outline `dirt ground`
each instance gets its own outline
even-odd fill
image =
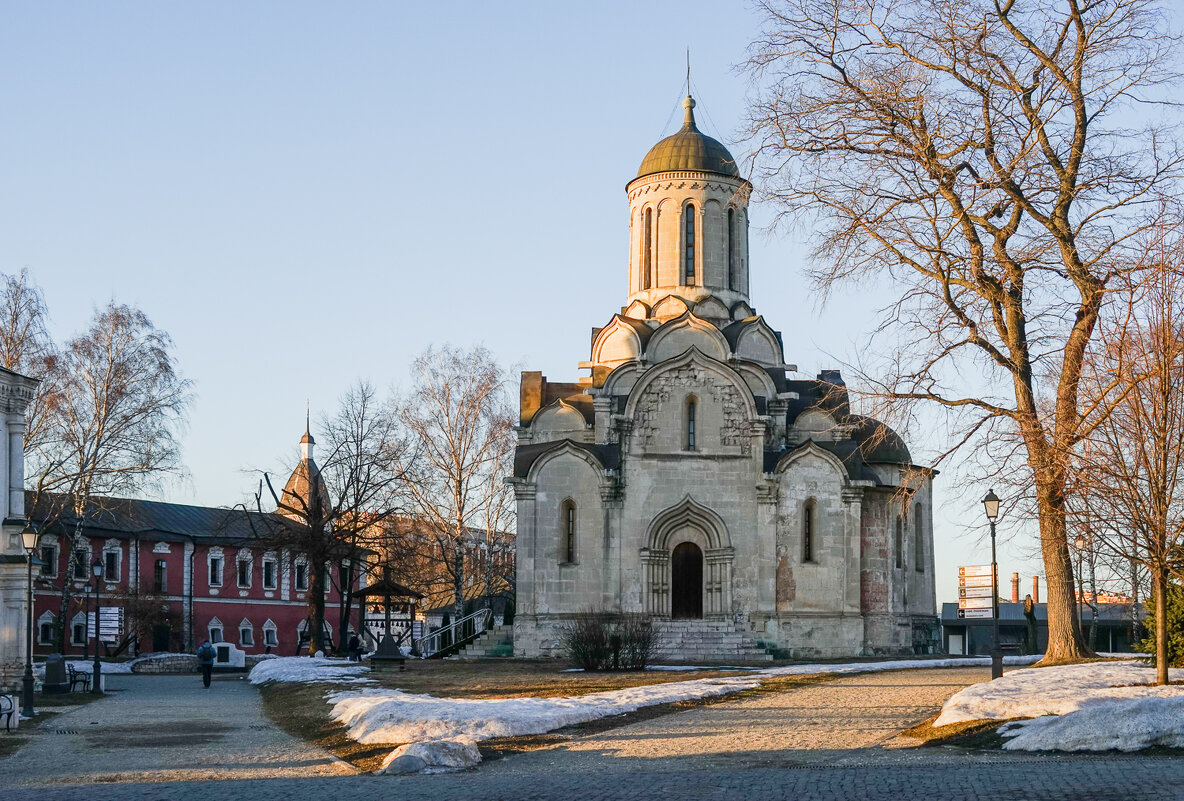
[[[555,660],[491,659],[487,660],[407,660],[404,671],[372,671],[367,675],[382,686],[442,697],[498,698],[511,697],[550,697],[585,694],[603,691],[683,680],[738,675],[736,670],[663,671],[565,672],[568,662]]]
[[[405,671],[372,672],[368,675],[382,686],[443,697],[491,698],[571,696],[624,688],[695,679],[740,675],[742,671],[717,669],[697,671],[628,671],[599,673],[563,672],[568,663],[551,660],[505,660],[465,661],[439,660],[408,660]],[[329,718],[331,706],[324,698],[333,685],[275,684],[261,687],[265,713],[271,721],[293,735],[316,744],[363,771],[377,770],[385,756],[401,743],[362,745],[348,738],[344,727]],[[704,705],[728,701],[763,692],[777,692],[797,686],[826,681],[828,676],[795,676],[769,680],[760,688],[713,698],[645,707],[629,714],[606,718],[544,734],[488,740],[479,744],[486,761],[525,751],[553,747],[573,738]]]

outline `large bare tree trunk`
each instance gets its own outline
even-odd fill
[[[1157,677],[1157,685],[1169,685],[1168,640],[1167,609],[1167,581],[1166,572],[1161,568],[1152,570],[1152,588],[1155,610],[1155,641],[1156,645],[1155,662]]]

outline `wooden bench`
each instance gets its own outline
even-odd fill
[[[68,682],[72,693],[75,689],[76,685],[81,684],[83,691],[89,690],[91,682],[91,674],[77,671],[71,663],[67,662],[66,665],[68,676]]]
[[[0,695],[0,717],[4,717],[6,732],[11,732],[11,722],[15,712],[15,703],[12,696],[6,695]]]

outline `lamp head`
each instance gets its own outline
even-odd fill
[[[96,558],[92,565],[92,575],[97,579],[101,577],[103,572],[103,564],[101,559]]]
[[[994,522],[997,518],[999,514],[999,510],[1000,500],[991,489],[982,500],[986,516],[989,521]]]
[[[32,555],[36,550],[40,535],[31,521],[28,521],[21,533],[21,539],[22,545],[28,554]]]
[[[1074,545],[1077,550],[1084,550],[1086,546],[1087,541],[1084,535],[1078,534],[1074,540]]]

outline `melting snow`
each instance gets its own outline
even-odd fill
[[[322,657],[282,657],[259,662],[248,674],[249,683],[257,685],[269,682],[287,682],[361,684],[372,682],[361,675],[369,672],[369,667],[340,658],[328,658]]]
[[[934,726],[976,720],[997,720],[1020,717],[1033,719],[1009,724],[999,730],[1008,740],[1003,747],[1008,750],[1100,751],[1105,750],[1133,751],[1154,745],[1184,747],[1184,685],[1155,686],[1155,669],[1137,661],[1110,663],[1091,663],[1014,671],[997,680],[973,685],[952,696],[946,703]],[[1184,680],[1184,670],[1171,670],[1172,681]]]

